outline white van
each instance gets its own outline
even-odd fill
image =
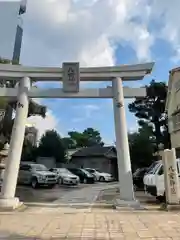
[[[144,189],[146,193],[149,193],[154,196],[158,195],[156,193],[156,183],[155,178],[156,180],[155,176],[156,176],[155,174],[161,163],[161,161],[157,161],[155,162],[150,166],[149,170],[145,175],[143,179],[144,187]]]
[[[145,191],[153,196],[155,196],[160,199],[160,198],[165,196],[165,192],[164,175],[164,170],[162,161],[159,161],[154,167],[152,170],[150,170],[144,178],[144,183]],[[178,174],[180,174],[180,159],[177,159],[177,166]]]

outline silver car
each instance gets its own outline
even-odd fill
[[[68,169],[64,168],[53,168],[51,169],[50,170],[50,171],[56,174],[57,174],[58,178],[58,180],[59,184],[70,185],[76,185],[80,182],[79,177],[71,173]]]
[[[25,184],[29,184],[34,188],[36,188],[41,185],[45,185],[50,187],[52,188],[56,185],[57,181],[57,176],[56,174],[49,171],[45,166],[41,164],[29,163],[23,162],[22,164],[21,162],[18,178],[18,183]]]

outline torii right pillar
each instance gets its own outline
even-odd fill
[[[112,81],[113,98],[114,114],[115,127],[116,143],[117,156],[118,164],[119,188],[120,186],[120,200],[122,200],[126,202],[130,202],[130,203],[135,201],[134,194],[132,175],[130,156],[128,138],[125,109],[124,102],[123,87],[121,78],[114,78]]]

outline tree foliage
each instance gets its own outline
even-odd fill
[[[65,161],[66,151],[65,146],[64,148],[63,142],[59,134],[54,130],[48,130],[41,138],[39,144],[39,146],[37,150],[37,155],[40,157],[53,157],[55,158],[57,162],[63,162]]]
[[[84,132],[80,132],[74,131],[68,132],[69,137],[67,138],[65,138],[65,142],[70,144],[65,145],[69,148],[69,149],[81,147],[86,147],[99,145],[103,146],[104,144],[100,135],[99,131],[96,130],[92,128],[88,128],[83,131]]]
[[[62,140],[63,145],[65,148],[66,149],[75,149],[76,148],[76,144],[75,140],[74,140],[69,137],[64,137]]]
[[[14,119],[12,119],[12,116],[13,110],[16,110],[16,103],[18,103],[14,100],[9,100],[6,98],[0,98],[0,108],[5,110],[5,115],[4,119],[0,122],[0,133],[3,137],[0,140],[2,146],[3,146],[5,142],[9,142],[12,130],[13,122],[14,124]],[[46,115],[46,107],[37,103],[33,102],[35,101],[30,100],[29,106],[28,117],[36,115],[42,116],[44,118]],[[11,81],[5,81],[1,80],[1,87],[11,88],[15,87],[16,83],[17,82]],[[4,59],[0,58],[0,63],[3,64],[18,64],[17,62],[8,60],[9,59]]]
[[[143,127],[140,127],[137,132],[131,133],[129,133],[129,144],[130,152],[132,167],[136,169],[138,167],[144,167],[148,166],[152,163],[155,158],[153,155],[154,151],[154,143],[152,133],[152,129],[148,124],[144,124]]]
[[[130,104],[129,103],[129,108],[130,112],[134,113],[137,118],[139,118],[139,125],[142,126],[147,123],[149,126],[153,125],[153,130],[152,130],[155,137],[156,147],[157,145],[157,148],[160,143],[164,144],[165,149],[166,148],[170,148],[170,139],[168,131],[168,127],[167,114],[165,111],[166,98],[167,94],[167,85],[163,82],[157,82],[153,79],[147,87],[147,96],[142,98],[136,98],[134,102]]]

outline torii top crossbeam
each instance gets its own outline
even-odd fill
[[[84,68],[80,68],[80,81],[109,81],[115,78],[122,78],[123,81],[129,81],[142,80],[146,74],[150,74],[155,63],[151,62],[151,63],[140,64],[130,65],[126,65],[107,67],[98,67]],[[63,68],[40,67],[27,67],[14,65],[10,65],[0,64],[0,78],[6,80],[18,80],[23,77],[27,76],[33,80],[38,81],[62,81],[63,72]]]

